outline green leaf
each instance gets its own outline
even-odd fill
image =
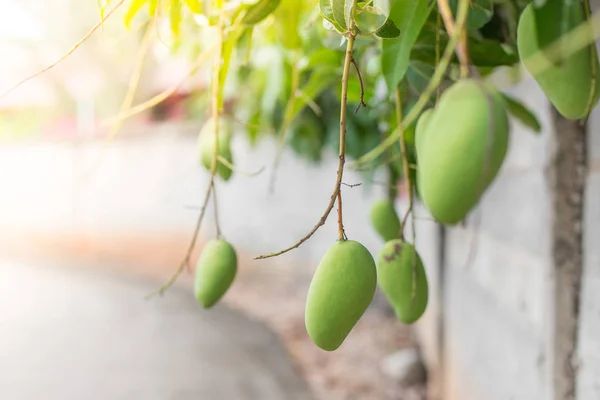
[[[335,68],[343,65],[344,52],[343,52],[326,48],[322,48],[315,51],[309,56],[307,64],[305,69],[311,69],[317,67],[330,67]]]
[[[435,70],[434,66],[429,64],[413,60],[409,65],[406,76],[409,86],[417,93],[422,93],[428,85]]]
[[[148,0],[149,8],[149,15],[151,18],[155,16],[157,14],[158,4],[158,0]]]
[[[534,132],[539,133],[541,132],[541,126],[535,114],[520,102],[502,92],[502,96],[506,103],[508,110],[511,115],[517,119],[526,126],[532,129]]]
[[[482,27],[492,18],[493,14],[493,0],[469,0],[470,7],[467,22],[467,28],[478,29]],[[454,15],[456,16],[458,5],[458,0],[450,0],[450,5]]]
[[[243,31],[239,29],[229,32],[222,45],[222,50],[221,55],[222,63],[219,72],[218,93],[217,97],[219,109],[223,107],[223,91],[225,84],[225,82],[229,68],[232,54],[237,42]]]
[[[326,21],[328,21],[338,32],[343,33],[346,29],[342,28],[336,21],[334,15],[331,0],[319,0],[319,5],[320,13]]]
[[[378,37],[386,39],[390,39],[398,37],[401,33],[392,20],[388,19],[387,19],[383,26],[376,31],[375,33]]]
[[[252,51],[253,37],[254,30],[254,26],[250,26],[242,29],[242,33],[239,36],[236,45],[236,51],[240,51],[243,52],[242,61],[242,65],[246,65],[249,63]],[[242,72],[241,69],[237,72]]]
[[[335,69],[325,68],[316,71],[312,73],[307,83],[303,85],[299,88],[301,95],[295,97],[294,102],[290,108],[290,114],[289,116],[290,120],[294,120],[301,110],[307,105],[309,100],[312,101],[318,97],[321,93],[335,82],[339,77],[339,75]]]
[[[280,4],[281,0],[259,0],[258,2],[250,6],[247,10],[242,20],[242,23],[248,25],[253,25],[258,23],[262,21],[272,13],[273,13]]]
[[[124,23],[127,29],[130,29],[133,18],[137,15],[140,10],[147,2],[147,0],[133,0],[130,4],[130,5],[125,14],[124,19]]]
[[[321,153],[324,142],[324,128],[317,117],[316,118],[313,113],[307,112],[302,114],[302,117],[294,121],[290,128],[290,134],[289,143],[292,148],[299,154],[309,158],[312,162],[317,162],[321,160]]]
[[[174,36],[178,36],[180,31],[181,17],[181,7],[180,0],[172,0],[170,7],[170,22],[171,30]]]
[[[275,20],[279,23],[273,24],[278,42],[288,49],[297,49],[301,47],[302,43],[302,39],[299,33],[300,27],[300,19],[306,6],[301,2],[293,0],[284,0],[275,11],[274,14]]]
[[[346,16],[346,0],[330,0],[333,13],[334,21],[345,31],[347,31],[348,27]]]
[[[261,110],[258,102],[253,104],[255,108],[252,113],[249,119],[247,127],[247,133],[249,137],[251,146],[255,146],[255,145],[260,134],[261,133],[259,129],[262,117]]]
[[[473,65],[480,67],[487,67],[506,66],[515,64],[519,62],[518,54],[514,52],[507,46],[494,40],[486,39],[480,40],[468,37],[468,47],[470,59]],[[424,30],[413,48],[411,55],[411,59],[425,62],[431,64],[435,64],[435,49],[436,43],[435,32]],[[448,37],[446,33],[442,33],[439,39],[441,52],[447,45],[448,41]],[[451,63],[458,63],[458,58],[454,54]]]
[[[579,1],[571,0],[546,0],[541,6],[534,3],[533,12],[536,27],[535,34],[537,37],[538,47],[543,51],[554,42],[574,28],[574,21],[577,21],[582,12],[582,7]],[[557,60],[551,55],[546,52],[554,65],[557,66],[561,64],[561,60]],[[562,53],[568,49],[563,49]]]
[[[104,0],[106,1],[101,0],[97,0],[97,5],[99,8],[100,16],[102,27],[102,29],[104,29],[105,13],[107,5],[108,7],[108,2],[111,0]]]
[[[400,36],[395,39],[386,40],[382,42],[382,71],[390,93],[394,89],[403,78],[406,73],[409,63],[411,51],[433,7],[433,3],[428,0],[396,0],[393,4],[390,13],[390,19],[401,32]]]
[[[334,26],[339,32],[343,33],[347,32],[351,23],[351,19],[353,16],[353,10],[356,5],[356,0],[319,0],[320,11],[324,18],[334,25]]]
[[[390,0],[376,0],[366,3],[361,3],[357,6],[354,21],[356,26],[361,34],[368,35],[375,33],[383,27],[389,19],[390,11]]]
[[[360,83],[358,79],[352,79],[348,81],[348,86],[347,99],[348,103],[354,103],[358,105],[360,101],[361,89]],[[373,87],[367,84],[364,88],[363,100],[368,103],[373,96]],[[341,82],[338,86],[341,94]]]
[[[197,14],[201,14],[203,9],[201,0],[183,0],[187,7],[192,13]]]

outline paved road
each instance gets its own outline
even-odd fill
[[[73,268],[43,268],[22,263],[0,261],[0,400],[306,400],[311,398],[305,385],[294,371],[281,345],[273,333],[261,324],[222,306],[206,312],[199,308],[187,290],[174,288],[163,298],[145,300],[144,296],[154,287],[149,284],[97,273],[77,271]]]

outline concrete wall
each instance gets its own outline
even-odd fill
[[[600,230],[600,109],[595,109],[588,123],[588,172],[586,192],[584,203],[584,222],[583,226],[584,238],[584,252],[582,284],[582,293],[580,309],[580,326],[578,340],[579,352],[577,362],[579,366],[578,371],[577,389],[580,400],[595,400],[600,398],[600,248],[599,244]]]
[[[463,227],[446,228],[444,239],[432,229],[431,222],[417,219],[417,244],[427,262],[428,275],[438,288],[432,298],[433,305],[416,327],[428,363],[434,371],[443,370],[443,399],[462,400],[543,400],[568,399],[595,400],[600,398],[600,252],[596,240],[600,217],[600,109],[593,112],[588,125],[588,171],[584,203],[583,242],[583,270],[577,326],[575,360],[560,360],[565,354],[557,354],[555,332],[573,321],[560,321],[562,311],[556,309],[557,287],[562,284],[554,270],[553,246],[555,179],[552,170],[555,165],[557,135],[565,134],[554,127],[548,102],[534,81],[527,79],[507,90],[534,110],[542,122],[543,134],[535,135],[513,120],[510,150],[501,173]],[[556,374],[569,378],[572,363],[575,367],[575,393],[555,393]],[[440,264],[439,241],[444,243],[444,261]]]
[[[0,234],[39,231],[62,233],[76,232],[108,235],[180,233],[191,235],[208,182],[208,173],[197,163],[195,127],[179,128],[166,125],[144,135],[117,140],[105,147],[102,141],[77,143],[65,142],[24,142],[0,146]],[[324,153],[325,161],[319,166],[311,165],[288,150],[282,159],[274,193],[269,193],[270,168],[276,151],[275,140],[264,139],[253,149],[243,136],[236,136],[233,143],[236,164],[242,171],[253,172],[264,166],[268,170],[254,178],[235,173],[229,182],[218,181],[217,187],[220,221],[225,236],[239,247],[254,255],[277,251],[295,243],[317,223],[326,207],[334,186],[337,167],[337,157],[333,149]],[[381,244],[369,222],[369,204],[385,192],[384,186],[365,185],[355,188],[344,187],[344,208],[346,233],[350,238],[359,240],[375,253]],[[286,264],[300,262],[316,267],[325,250],[337,240],[335,208],[326,224],[306,244],[276,260],[284,260]],[[215,230],[211,203],[201,230],[203,238],[213,237]],[[343,178],[346,183],[364,182],[358,173],[347,170]]]
[[[447,228],[443,239],[430,221],[417,218],[417,245],[425,260],[434,289],[432,305],[416,327],[428,362],[438,374],[443,368],[445,377],[443,381],[445,399],[468,400],[527,400],[548,399],[547,387],[549,382],[547,357],[549,314],[547,298],[550,289],[552,208],[551,185],[546,171],[552,160],[553,135],[549,109],[542,93],[533,81],[526,79],[506,92],[519,97],[536,112],[544,128],[539,136],[516,121],[511,121],[512,127],[509,153],[499,176],[484,196],[478,208],[469,216],[466,226]],[[442,266],[439,253],[441,240],[444,240],[445,253]],[[445,351],[440,355],[440,331]],[[421,208],[416,217],[428,215]],[[439,293],[442,278],[443,293]]]

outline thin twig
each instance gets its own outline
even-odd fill
[[[596,11],[586,22],[580,24],[543,49],[540,49],[522,61],[522,64],[530,66],[527,69],[530,75],[535,76],[545,71],[553,66],[553,61],[560,59],[565,59],[591,44],[600,36],[600,30],[593,27],[600,25],[600,11]]]
[[[405,119],[405,125],[409,126],[418,118],[426,104],[429,102],[429,98],[439,85],[449,65],[458,41],[458,35],[451,35],[444,52],[427,86],[407,115]],[[365,164],[374,160],[399,139],[401,132],[396,131],[390,134],[384,141],[354,162],[354,167]],[[456,21],[456,27],[460,30],[465,24],[469,8],[468,1],[463,0],[459,0],[458,9],[458,17]]]
[[[351,169],[358,171],[365,171],[378,168],[379,166],[384,165],[388,165],[402,157],[401,154],[397,154],[391,157],[385,158],[381,161],[380,162],[362,166],[354,168],[351,165]]]
[[[219,83],[219,77],[221,62],[221,51],[223,39],[223,13],[221,10],[216,28],[218,31],[216,47],[217,51],[214,57],[213,63],[212,100],[211,98],[212,108],[212,117],[214,120],[214,151],[211,165],[209,182],[200,214],[198,218],[192,238],[184,259],[170,279],[157,290],[149,295],[150,297],[156,294],[163,295],[176,281],[183,272],[186,266],[190,267],[190,261],[199,233],[202,221],[204,217],[211,193],[214,189],[214,183],[217,169],[218,143],[219,115],[218,99]],[[215,200],[215,221],[217,221],[216,208],[216,197]],[[220,229],[217,225],[218,233]]]
[[[258,170],[254,172],[249,172],[241,170],[237,168],[225,158],[223,156],[219,155],[218,156],[218,161],[222,164],[224,165],[232,171],[246,176],[256,176],[263,172],[265,169],[264,165],[263,167],[262,167]]]
[[[312,230],[295,244],[281,251],[256,257],[255,259],[263,259],[278,256],[297,248],[309,239],[320,227],[324,225],[330,213],[333,208],[340,191],[345,161],[345,145],[346,123],[346,114],[347,96],[349,72],[351,62],[353,46],[355,39],[355,35],[352,31],[349,35],[348,39],[342,79],[341,107],[340,112],[340,141],[339,158],[336,182],[326,210]],[[338,215],[338,232],[340,240],[345,240],[344,236],[343,223],[342,219]]]
[[[158,295],[163,295],[172,286],[187,267],[191,269],[190,261],[199,233],[209,200],[213,186],[214,180],[214,175],[211,175],[205,194],[204,202],[197,220],[193,235],[183,260],[174,273],[161,287],[147,296],[149,298]]]
[[[467,45],[467,39],[465,27],[463,26],[457,31],[455,26],[454,19],[448,0],[437,0],[439,13],[443,20],[446,30],[450,36],[459,35],[459,39],[456,51],[460,64],[461,76],[466,77],[469,73],[469,61]]]
[[[341,190],[338,190],[337,195],[337,205],[338,227],[338,240],[342,241],[343,240],[347,240],[347,239],[343,225],[344,224],[340,221],[343,221],[342,200]]]
[[[119,113],[121,113],[130,108],[133,102],[135,94],[139,85],[144,64],[152,40],[153,29],[156,24],[156,17],[153,17],[150,22],[140,44],[140,46],[135,63],[133,72],[129,82],[127,91],[120,108]],[[112,140],[118,133],[122,125],[123,120],[119,118],[112,126],[107,138],[107,142]]]
[[[221,116],[230,120],[238,124],[247,128],[253,128],[261,130],[266,130],[272,133],[274,132],[274,129],[270,126],[263,126],[256,124],[249,123],[238,119],[233,115],[228,113],[222,113]]]
[[[390,162],[390,149],[387,149],[384,153],[383,161],[387,167],[387,178],[388,184],[386,185],[388,201],[394,202],[397,196],[398,191],[396,187],[397,174],[393,166]],[[389,134],[389,130],[381,130],[381,141]]]
[[[352,188],[357,187],[362,185],[362,183],[358,182],[360,183],[353,184],[349,184],[342,182],[341,181],[341,185],[343,185],[347,187]]]
[[[219,98],[220,88],[219,86],[222,61],[222,50],[224,38],[224,27],[223,12],[219,7],[219,16],[217,24],[217,51],[213,60],[212,90],[211,107],[212,114],[214,135],[213,150],[213,154],[210,171],[214,200],[214,217],[217,233],[217,237],[221,238],[221,231],[219,223],[217,200],[215,189],[214,180],[217,170],[218,165],[219,147],[219,133],[220,123],[219,119],[220,115]]]
[[[358,111],[359,111],[361,107],[367,107],[366,103],[364,101],[364,87],[362,78],[360,70],[354,58],[355,57],[352,57],[351,62],[353,65],[357,73],[360,85],[360,101],[357,107],[354,112],[355,115]]]
[[[174,93],[197,71],[214,48],[213,46],[202,53],[187,73],[179,82],[168,89],[146,101],[133,107],[132,108],[104,121],[102,125],[111,125],[120,120],[124,120],[142,112],[162,102]]]
[[[399,88],[396,88],[395,93],[395,108],[397,124],[397,128],[400,132],[400,144],[403,163],[404,178],[405,182],[405,187],[409,200],[409,206],[401,222],[400,237],[405,241],[404,232],[407,221],[413,210],[413,193],[410,175],[408,159],[404,134],[405,132],[402,121],[402,101]],[[417,277],[418,273],[417,264],[418,261],[415,253],[412,271],[411,296],[411,307],[415,300],[417,288]],[[415,246],[415,228],[414,219],[411,216],[413,236],[413,241],[412,245]]]
[[[121,113],[130,108],[133,102],[135,94],[138,88],[146,58],[151,45],[154,31],[153,28],[156,24],[156,19],[154,16],[148,24],[146,31],[141,41],[134,65],[133,71],[129,80],[127,90],[120,107],[119,112]],[[96,169],[102,161],[109,144],[112,142],[119,132],[123,124],[123,120],[115,120],[111,126],[99,153],[90,165],[78,178],[81,182],[89,177]]]
[[[216,235],[219,240],[222,236],[220,224],[219,220],[218,205],[216,189],[215,184],[213,179],[212,192],[213,197],[214,215],[216,234]]]
[[[60,63],[72,54],[83,44],[99,29],[103,26],[104,22],[109,17],[123,4],[125,0],[119,0],[114,7],[110,9],[98,23],[88,31],[88,33],[74,45],[64,54],[56,61],[48,66],[37,72],[23,79],[6,91],[1,95],[0,94],[0,99],[4,97],[16,89],[20,86],[28,81],[37,77],[58,65]]]
[[[405,184],[405,189],[409,198],[409,206],[405,215],[401,222],[400,237],[403,239],[406,222],[413,208],[413,194],[409,168],[408,157],[404,135],[404,129],[402,121],[402,102],[399,88],[396,88],[395,93],[395,108],[397,124],[397,128],[400,132],[400,144],[401,150]]]
[[[311,98],[307,95],[301,90],[297,89],[296,93],[297,97],[301,98],[305,101],[307,106],[318,116],[321,116],[323,112],[319,105]]]

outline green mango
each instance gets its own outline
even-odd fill
[[[415,132],[415,146],[417,153],[417,157],[418,157],[420,146],[421,148],[424,141],[424,134],[426,130],[426,127],[432,116],[435,109],[431,108],[430,109],[424,110],[421,114],[417,121]]]
[[[587,46],[567,57],[562,56],[556,61],[544,56],[537,66],[529,57],[541,50],[536,32],[540,30],[540,34],[552,35],[552,29],[536,26],[536,19],[534,14],[538,13],[550,25],[554,26],[561,23],[563,16],[567,14],[569,31],[585,21],[585,16],[581,3],[573,0],[566,10],[562,10],[562,1],[552,0],[547,2],[540,8],[535,10],[532,2],[523,11],[519,20],[517,34],[517,43],[520,56],[526,69],[530,71],[550,101],[560,114],[569,119],[574,120],[586,117],[591,90],[595,90],[592,102],[592,107],[596,104],[600,95],[600,77],[596,77],[595,86],[592,81],[592,61],[596,66],[596,71],[600,70],[597,54],[590,47],[595,45],[590,33],[590,40],[591,46]],[[564,46],[560,46],[563,52],[574,46],[567,42]]]
[[[194,287],[196,300],[205,308],[210,308],[222,297],[231,285],[237,273],[237,256],[235,250],[231,244],[226,241],[218,239],[214,239],[206,243],[198,260],[195,275],[195,285]]]
[[[212,161],[214,153],[214,144],[215,140],[214,131],[214,121],[211,117],[203,126],[198,137],[198,145],[200,153],[200,159],[203,166],[210,171]],[[233,160],[231,150],[231,133],[229,124],[224,120],[220,119],[219,122],[218,145],[218,154],[222,157],[226,159],[229,163],[233,164]],[[217,174],[225,181],[229,180],[232,174],[232,170],[221,162],[217,162]]]
[[[327,250],[318,267],[311,282],[308,292],[305,311],[305,323],[308,334],[314,343],[323,350],[330,351],[336,350],[342,343],[369,306],[375,294],[377,283],[377,275],[375,262],[369,251],[360,243],[350,240],[337,242]]]
[[[465,79],[454,84],[442,94],[438,106],[427,122],[424,132],[426,140],[421,142],[419,150],[418,183],[421,198],[433,216],[441,223],[451,225],[460,222],[477,203],[484,192],[495,178],[504,160],[507,151],[509,136],[509,127],[506,106],[501,96],[493,87],[472,79]]]
[[[375,202],[372,206],[370,214],[371,222],[373,226],[382,239],[386,241],[401,237],[400,236],[401,223],[396,211],[393,202],[387,199],[382,199]]]
[[[379,252],[377,264],[378,285],[394,309],[399,320],[407,324],[413,323],[421,317],[427,308],[428,300],[428,282],[426,273],[420,257],[413,245],[398,239],[387,242]]]

